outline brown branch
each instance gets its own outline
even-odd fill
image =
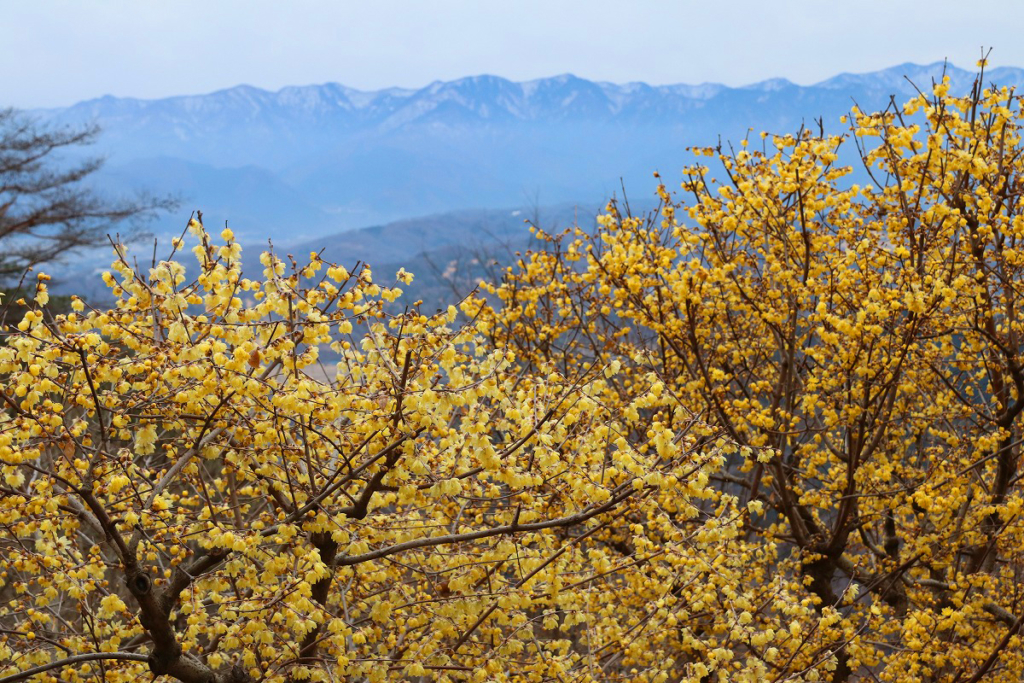
[[[149,656],[143,654],[127,652],[101,652],[76,655],[60,660],[39,666],[1,678],[0,683],[15,683],[54,669],[86,662],[102,660],[114,660],[148,662]]]
[[[636,489],[632,489],[632,482],[628,482],[629,486],[623,485],[612,498],[600,505],[589,508],[575,514],[540,522],[511,524],[466,533],[416,539],[356,555],[343,556],[336,561],[337,566],[349,566],[359,564],[417,548],[464,542],[499,535],[525,532],[572,526],[586,521],[613,508],[636,493]]]

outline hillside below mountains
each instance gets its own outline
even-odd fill
[[[152,100],[106,97],[33,114],[56,124],[97,123],[104,129],[98,145],[88,151],[106,156],[109,162],[96,180],[103,189],[115,194],[138,188],[179,194],[185,210],[201,208],[212,226],[227,221],[243,240],[295,243],[369,225],[454,210],[579,202],[598,205],[625,186],[632,196],[649,196],[654,188],[651,172],[659,170],[672,187],[689,158],[685,147],[741,140],[752,131],[792,132],[821,118],[829,131],[846,130],[838,120],[855,103],[867,110],[904,100],[942,76],[943,63],[921,66],[908,63],[870,74],[845,74],[805,87],[780,78],[736,88],[715,84],[658,86],[594,82],[568,75],[517,83],[490,75],[434,83],[419,89],[389,89],[365,93],[337,84],[289,87],[273,92],[245,85],[208,94]],[[986,73],[986,80],[1004,85],[1024,85],[1024,69],[998,68]],[[953,92],[968,92],[975,73],[946,65]],[[182,216],[169,216],[156,225],[155,232],[166,235],[179,230]]]
[[[499,281],[504,268],[539,244],[528,228],[535,226],[553,234],[574,226],[591,229],[604,205],[565,204],[517,209],[469,209],[430,215],[293,242],[271,240],[243,243],[242,267],[250,278],[261,279],[264,267],[260,262],[261,252],[271,249],[288,264],[291,256],[300,264],[307,262],[311,252],[318,253],[324,261],[341,264],[352,270],[363,264],[371,265],[376,282],[394,286],[396,273],[402,268],[415,275],[413,284],[402,287],[406,294],[401,301],[402,307],[422,298],[426,311],[457,301],[472,291],[482,279]],[[44,269],[54,277],[50,289],[57,295],[76,294],[96,304],[107,302],[111,296],[100,275],[108,268],[114,252],[108,247],[81,255],[61,265],[52,264]],[[152,237],[141,237],[128,243],[128,258],[144,271],[154,259],[166,258],[170,248],[170,240],[159,240],[155,254]],[[185,265],[189,278],[197,273],[194,257],[186,250],[176,256]],[[629,205],[636,214],[646,214],[654,209],[654,202],[640,200]]]

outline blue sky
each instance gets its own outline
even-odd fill
[[[805,85],[842,72],[867,72],[906,62],[928,63],[946,58],[960,67],[974,67],[982,46],[993,47],[991,65],[1024,66],[1024,44],[1019,35],[1024,22],[1024,4],[1019,0],[731,0],[689,2],[521,0],[464,0],[327,2],[323,0],[204,0],[144,1],[0,0],[4,39],[0,41],[0,106],[37,107],[58,106],[106,94],[147,98],[206,92],[243,83],[269,88],[332,81],[367,90],[391,86],[418,87],[433,81],[487,73],[523,80],[569,72],[590,79],[620,82],[639,80],[654,84],[715,82],[740,85],[780,76]]]

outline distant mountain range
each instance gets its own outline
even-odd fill
[[[200,207],[213,226],[227,220],[242,238],[256,243],[272,236],[279,244],[321,239],[349,229],[421,215],[469,208],[518,207],[576,202],[595,206],[624,187],[633,196],[649,196],[654,187],[651,173],[657,169],[673,185],[688,157],[686,146],[742,139],[750,129],[789,133],[822,117],[828,131],[843,131],[837,119],[856,102],[865,110],[885,106],[893,95],[899,102],[915,92],[911,81],[924,90],[941,75],[943,64],[905,64],[869,74],[843,74],[812,86],[800,86],[779,78],[736,89],[717,84],[656,86],[594,82],[568,75],[519,83],[488,75],[435,83],[420,89],[389,89],[366,93],[336,84],[289,87],[274,93],[245,85],[204,95],[147,100],[106,96],[61,109],[35,111],[35,115],[58,124],[98,123],[104,131],[95,151],[109,158],[96,182],[114,194],[139,187],[181,195],[185,211]],[[1023,69],[999,68],[987,73],[985,79],[1007,85],[1024,85]],[[948,66],[954,92],[967,92],[974,73]],[[179,229],[187,216],[166,217],[155,230],[163,234]]]

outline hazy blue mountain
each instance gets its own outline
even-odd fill
[[[201,208],[212,225],[226,221],[248,237],[270,236],[282,244],[411,216],[469,208],[520,206],[529,197],[548,205],[568,201],[597,202],[620,190],[620,179],[636,197],[653,191],[652,171],[657,170],[673,185],[688,157],[685,147],[742,139],[749,131],[791,132],[822,117],[828,130],[843,131],[838,119],[856,102],[863,110],[885,106],[893,95],[899,102],[915,92],[913,83],[925,90],[941,75],[943,64],[905,64],[869,74],[843,74],[807,87],[778,78],[735,89],[717,84],[655,86],[593,82],[569,75],[518,83],[490,75],[429,84],[423,88],[363,92],[335,84],[288,87],[274,93],[245,85],[208,94],[152,100],[106,97],[36,114],[58,123],[97,122],[104,130],[96,150],[110,159],[99,182],[114,193],[141,186],[182,195],[185,209]],[[1024,85],[1024,70],[1002,67],[989,72],[986,79],[1007,85]],[[967,92],[975,74],[948,66],[954,92]],[[157,232],[177,230],[186,216],[173,216],[158,225]]]

